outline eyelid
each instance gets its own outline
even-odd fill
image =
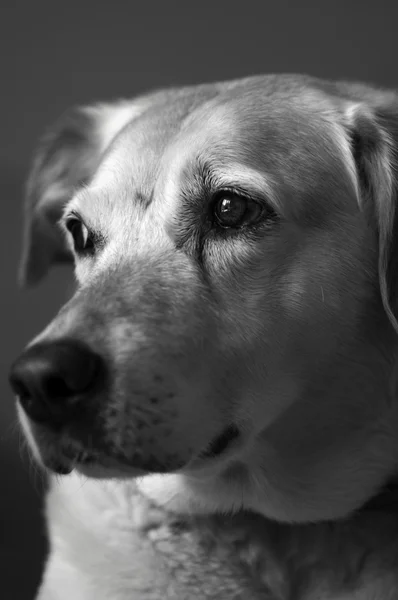
[[[283,208],[278,195],[276,181],[268,172],[265,176],[258,171],[244,166],[240,164],[231,164],[228,169],[218,167],[214,169],[210,166],[205,165],[203,168],[205,185],[211,192],[212,196],[219,191],[224,189],[235,190],[239,194],[259,203],[265,203],[272,209],[279,214],[283,214]]]
[[[70,218],[75,218],[79,220],[81,220],[81,219],[78,213],[74,211],[67,211],[69,212],[64,212],[57,222],[57,224],[63,231],[67,232],[66,224]]]
[[[68,220],[75,220],[80,222],[87,230],[88,237],[91,239],[95,248],[96,252],[100,251],[104,244],[106,239],[102,232],[97,231],[90,227],[82,217],[80,213],[75,210],[70,210],[64,213],[64,214],[58,222],[58,225],[62,230],[66,238],[69,245],[73,244],[72,243],[71,238],[72,238],[71,234],[67,227]]]
[[[262,199],[249,192],[248,190],[235,185],[226,185],[216,189],[212,193],[213,199],[219,199],[223,193],[233,194],[254,202],[261,203]]]
[[[60,220],[61,225],[62,224],[67,224],[65,223],[69,220],[74,219],[81,221],[85,225],[84,220],[78,212],[74,210],[69,210],[63,214]]]
[[[72,220],[76,220],[86,227],[87,231],[92,235],[94,235],[94,233],[91,229],[86,223],[82,217],[78,212],[74,210],[69,211],[64,213],[58,222],[58,225],[68,237],[69,235],[69,231],[67,227],[68,221]]]
[[[211,205],[213,208],[222,197],[223,193],[234,194],[244,199],[249,202],[258,205],[263,213],[268,212],[270,217],[271,215],[278,216],[277,210],[273,203],[266,198],[264,194],[254,193],[237,185],[226,185],[212,193]]]
[[[82,223],[87,229],[90,234],[89,228],[85,225],[84,221],[81,216],[77,211],[73,210],[69,210],[63,214],[59,220],[58,219],[57,225],[61,230],[72,253],[75,254],[74,244],[73,244],[71,232],[69,230],[67,226],[68,221],[72,220],[76,220]]]

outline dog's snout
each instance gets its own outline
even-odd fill
[[[82,403],[97,381],[101,359],[87,346],[79,341],[71,340],[59,340],[54,342],[36,344],[27,349],[16,361],[12,366],[9,377],[11,386],[28,416],[37,423],[46,423],[54,425],[62,425],[68,423],[82,407]]]

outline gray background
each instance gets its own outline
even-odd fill
[[[22,188],[34,145],[43,128],[71,104],[134,94],[149,88],[164,85],[222,79],[264,72],[305,72],[326,77],[346,77],[395,86],[398,81],[397,50],[398,1],[394,0],[372,2],[350,0],[328,1],[291,0],[228,2],[214,0],[201,2],[162,0],[157,1],[51,1],[31,0],[8,2],[3,1],[0,11],[0,166],[1,212],[0,258],[1,262],[0,331],[0,600],[21,600],[33,598],[45,551],[44,528],[40,515],[43,484],[21,451],[13,403],[7,384],[7,367],[27,340],[45,324],[63,301],[71,278],[68,271],[58,270],[36,290],[25,292],[18,291],[15,277],[20,245]]]

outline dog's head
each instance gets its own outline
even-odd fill
[[[338,517],[359,506],[393,473],[397,462],[396,341],[398,306],[393,281],[397,256],[394,237],[398,127],[398,97],[356,85],[324,83],[304,77],[271,76],[156,93],[131,101],[79,109],[68,114],[48,134],[38,152],[28,185],[26,235],[21,276],[26,283],[38,282],[53,262],[74,261],[78,285],[75,296],[14,364],[11,377],[23,426],[41,462],[57,472],[68,472],[74,468],[88,476],[123,477],[162,473],[161,485],[172,482],[172,493],[213,510],[250,508],[279,519],[300,520]]]

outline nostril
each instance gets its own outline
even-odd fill
[[[58,364],[58,372],[47,376],[46,383],[46,390],[50,397],[60,398],[76,394],[81,394],[88,390],[95,383],[98,373],[100,360],[96,354],[87,352],[83,353],[81,349],[75,354],[57,356]]]
[[[66,398],[73,396],[75,392],[73,386],[69,386],[65,380],[58,376],[48,376],[46,380],[42,382],[43,391],[46,397],[60,400]]]

